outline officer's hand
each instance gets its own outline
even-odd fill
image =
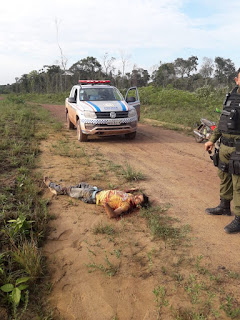
[[[209,141],[208,140],[205,144],[205,151],[211,152],[213,148],[214,144],[213,142]]]

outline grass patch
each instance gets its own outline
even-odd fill
[[[169,124],[169,128],[177,129],[171,125],[181,125],[185,127],[193,127],[196,122],[199,122],[200,118],[205,117],[212,121],[216,121],[219,119],[219,115],[215,111],[216,107],[221,108],[225,95],[228,90],[227,88],[219,89],[215,89],[208,87],[204,87],[192,92],[170,88],[166,88],[150,86],[139,88],[140,97],[142,105],[141,106],[141,115],[142,119],[147,118],[164,122]]]
[[[105,264],[101,264],[93,263],[86,264],[87,268],[88,266],[88,272],[90,273],[99,270],[104,273],[108,276],[111,277],[116,275],[119,269],[119,266],[117,266],[110,262],[109,258],[108,257],[106,253],[105,258]]]
[[[35,167],[35,160],[39,153],[39,142],[42,138],[46,138],[46,134],[41,133],[41,129],[53,123],[53,120],[49,119],[49,113],[44,111],[36,106],[32,106],[25,103],[23,98],[18,96],[11,96],[0,102],[0,159],[1,163],[0,172],[0,178],[1,182],[0,187],[0,307],[5,309],[10,319],[32,319],[41,315],[43,320],[44,314],[44,300],[41,295],[45,290],[39,290],[39,279],[42,278],[45,267],[44,260],[41,253],[40,247],[45,235],[48,221],[47,201],[41,199],[39,193],[41,189],[40,185],[40,181],[37,175],[33,175],[31,169]],[[41,311],[36,309],[36,301],[40,307]]]
[[[85,149],[84,147],[80,147],[75,144],[75,142],[71,143],[67,140],[69,139],[64,139],[62,140],[55,142],[57,143],[52,144],[52,148],[51,150],[55,155],[59,155],[64,157],[77,158],[88,158],[87,153],[86,155]]]
[[[168,209],[170,205],[169,204],[163,207],[158,206],[156,207],[142,208],[140,213],[142,217],[146,218],[148,226],[154,239],[159,239],[163,240],[166,248],[167,242],[176,243],[182,241],[189,230],[188,226],[180,227],[182,228],[174,226],[174,224],[177,220],[173,218],[168,216],[165,214]]]
[[[128,181],[136,181],[145,180],[146,178],[142,172],[138,171],[137,171],[128,164],[127,163],[126,168],[122,168],[122,174],[124,178]]]
[[[111,236],[116,234],[116,231],[111,225],[107,224],[103,224],[101,221],[99,224],[94,227],[92,231],[93,231],[93,234],[104,234],[109,235]]]
[[[8,99],[15,102],[18,101],[23,101],[23,102],[27,101],[45,104],[62,105],[64,105],[65,101],[65,98],[69,96],[69,92],[63,92],[61,93],[57,93],[39,94],[35,93],[21,94],[13,95],[15,94],[8,95]]]

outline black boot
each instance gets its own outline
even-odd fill
[[[222,199],[220,199],[220,203],[217,207],[213,208],[208,208],[205,210],[207,214],[214,215],[226,215],[230,216],[231,215],[230,204],[230,200]]]
[[[240,232],[240,216],[235,216],[235,218],[231,223],[227,225],[224,229],[225,232],[230,234],[233,233]]]

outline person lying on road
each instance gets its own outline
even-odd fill
[[[47,186],[54,194],[61,195],[69,195],[70,197],[79,199],[86,203],[95,204],[104,207],[107,214],[109,218],[115,218],[119,216],[124,213],[130,212],[132,210],[137,207],[147,207],[149,204],[149,199],[144,193],[135,195],[129,192],[137,191],[139,189],[134,188],[123,191],[117,190],[102,190],[95,186],[90,185],[84,182],[82,182],[75,186],[63,187],[50,181],[49,177],[45,177],[44,182]]]

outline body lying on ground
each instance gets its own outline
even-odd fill
[[[144,193],[140,194],[134,195],[130,192],[138,191],[135,187],[124,191],[116,190],[103,190],[95,186],[90,185],[84,182],[81,182],[75,186],[65,187],[50,181],[49,177],[45,177],[44,182],[54,194],[61,195],[68,195],[73,198],[77,198],[86,203],[93,204],[104,207],[107,214],[109,218],[115,218],[119,216],[124,213],[128,213],[137,207],[144,207],[148,206],[149,202],[148,198]]]

